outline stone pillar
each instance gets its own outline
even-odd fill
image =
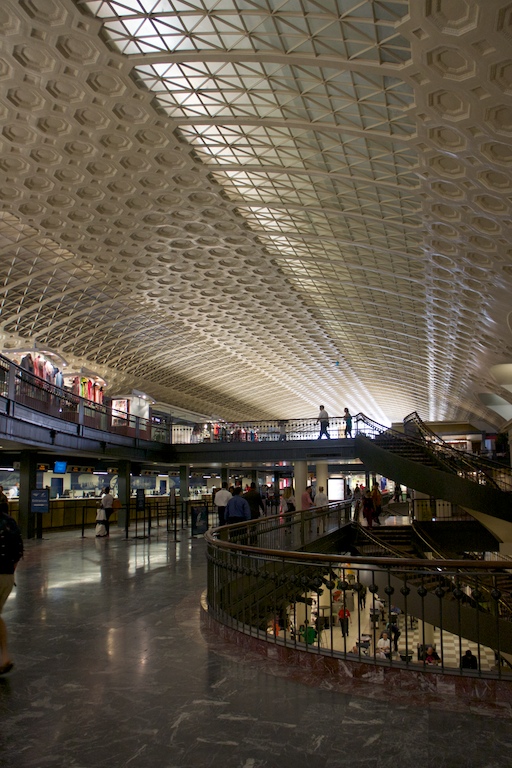
[[[224,482],[228,482],[229,485],[229,471],[227,467],[222,467],[221,470],[221,484]]]
[[[279,499],[280,493],[279,483],[280,479],[280,474],[278,471],[274,471],[274,497],[275,499]]]
[[[323,486],[325,492],[327,495],[328,475],[328,462],[316,462],[316,487],[317,493],[320,486]]]
[[[296,501],[296,508],[300,510],[301,504],[301,496],[306,487],[308,479],[308,465],[306,461],[293,461],[294,473],[294,490]]]
[[[126,460],[122,460],[118,462],[118,497],[122,506],[118,514],[118,527],[123,528],[127,528],[126,524],[129,520],[129,516],[131,492],[131,462]]]
[[[23,537],[27,539],[35,538],[35,514],[31,512],[31,491],[36,489],[37,467],[37,455],[34,451],[22,450],[20,456],[20,477],[19,500],[19,526]]]
[[[182,502],[189,498],[189,483],[190,465],[180,465],[180,497]]]

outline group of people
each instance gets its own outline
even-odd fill
[[[241,485],[232,486],[229,490],[227,481],[224,481],[221,488],[214,493],[213,501],[217,509],[219,521],[219,526],[243,522],[249,520],[256,519],[265,514],[265,505],[264,500],[261,494],[258,490],[255,482],[251,482],[250,486],[244,493]]]
[[[320,440],[324,434],[328,440],[330,439],[330,435],[328,431],[329,425],[329,416],[324,406],[325,405],[319,405],[319,414],[316,422],[320,424],[320,432],[318,438]],[[345,438],[352,437],[352,417],[347,406],[344,410],[344,414],[343,418],[345,422]]]
[[[361,511],[367,522],[367,527],[372,527],[374,523],[380,526],[380,516],[382,512],[382,494],[377,483],[374,483],[371,491],[362,485],[356,485],[353,492],[352,497],[355,503],[354,512],[354,519],[357,520]]]
[[[213,502],[217,509],[219,526],[257,519],[266,513],[265,499],[258,489],[255,482],[251,482],[250,487],[244,492],[241,485],[228,487],[228,483],[224,480],[221,489],[214,491]],[[314,496],[312,486],[307,486],[301,494],[299,508],[306,511],[312,508],[323,508],[328,506],[329,502],[324,486],[319,486]],[[283,490],[279,506],[281,514],[285,515],[295,512],[297,508],[297,501],[292,487],[288,486]]]

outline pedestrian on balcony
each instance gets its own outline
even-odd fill
[[[345,408],[344,410],[345,430],[345,438],[352,438],[352,417],[350,413],[348,408]]]
[[[366,491],[362,502],[363,506],[363,516],[367,522],[367,527],[371,528],[373,526],[374,514],[374,503],[370,491]]]
[[[324,407],[324,405],[319,406],[320,411],[316,421],[320,423],[320,432],[318,438],[320,440],[324,434],[330,440],[330,436],[328,432],[329,422],[329,417],[327,412]]]

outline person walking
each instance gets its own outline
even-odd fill
[[[214,500],[214,504],[216,505],[218,514],[219,526],[225,526],[225,512],[226,506],[228,502],[232,497],[231,493],[228,489],[228,485],[227,481],[223,481],[221,489],[216,492]]]
[[[374,512],[374,503],[371,495],[369,489],[365,494],[365,495],[362,501],[363,509],[363,515],[367,522],[367,527],[371,528],[373,526]]]
[[[1,614],[8,597],[15,585],[14,574],[17,566],[23,555],[23,543],[20,531],[15,521],[8,513],[8,504],[0,501],[0,614]],[[6,674],[14,667],[8,649],[7,630],[4,619],[0,616],[0,675]]]
[[[374,518],[375,522],[379,525],[381,524],[380,519],[380,515],[382,511],[382,495],[380,491],[377,483],[374,482],[371,495],[374,507]]]
[[[113,506],[114,498],[110,491],[110,487],[105,487],[103,496],[102,497],[100,505],[105,512],[104,520],[104,524],[106,531],[105,536],[109,536],[109,529],[110,525],[109,520],[112,514],[113,510]]]
[[[350,413],[348,408],[345,408],[344,410],[345,430],[345,438],[353,437],[352,436],[352,417]]]
[[[343,606],[338,613],[338,617],[341,630],[343,638],[349,635],[349,624],[351,615],[349,610]]]
[[[246,499],[242,497],[241,493],[242,489],[240,486],[235,486],[232,497],[227,502],[225,510],[225,520],[226,524],[232,524],[247,521],[251,519],[251,509]]]
[[[320,409],[319,414],[316,421],[320,423],[320,433],[318,439],[320,440],[324,434],[330,440],[330,436],[328,432],[329,422],[329,417],[327,412],[324,407],[324,405],[320,405],[319,408]]]
[[[262,497],[256,487],[256,482],[251,482],[249,490],[243,494],[243,498],[248,502],[251,512],[251,519],[258,519],[262,514],[265,515],[265,509]]]

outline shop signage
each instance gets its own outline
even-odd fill
[[[107,473],[110,474],[118,474],[119,471],[117,467],[108,467],[107,469]]]
[[[31,512],[41,514],[49,512],[49,489],[32,489],[31,492]]]
[[[68,466],[68,467],[67,471],[73,473],[87,473],[92,474],[94,471],[94,467],[76,466]]]
[[[47,464],[37,464],[37,468],[36,466],[37,471],[45,472],[49,471],[49,465]]]
[[[141,476],[157,476],[161,473],[157,470],[142,470],[141,472]]]

